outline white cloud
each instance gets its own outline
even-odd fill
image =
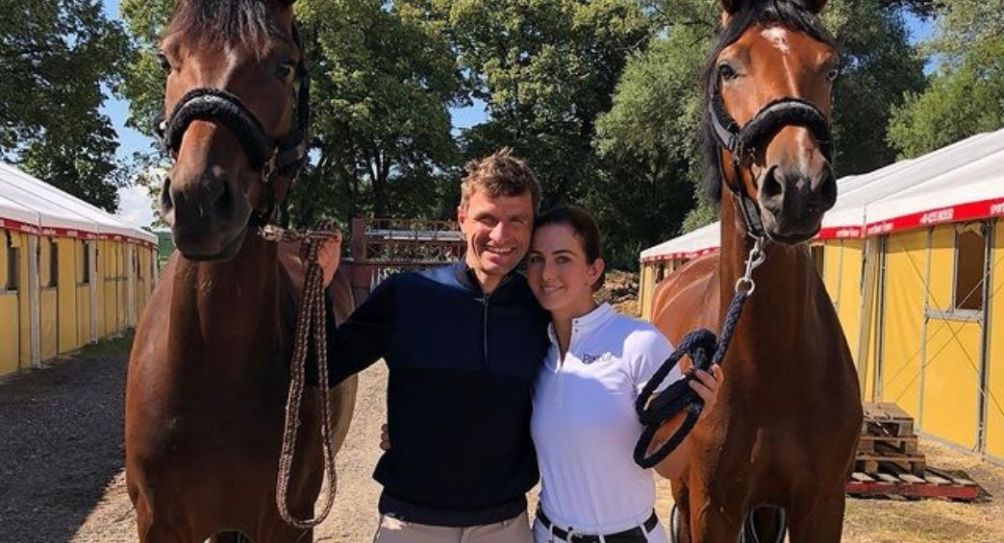
[[[149,195],[146,187],[137,184],[133,184],[127,187],[120,188],[118,192],[119,198],[119,208],[116,215],[126,221],[135,225],[143,227],[149,227],[156,219],[152,206],[152,201]]]

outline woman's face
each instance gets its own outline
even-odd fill
[[[538,228],[534,231],[527,262],[527,274],[530,287],[542,307],[551,312],[568,312],[575,316],[583,315],[593,308],[593,293],[592,286],[602,273],[604,264],[602,259],[598,259],[591,264],[588,262],[582,242],[570,226],[563,224],[549,224]]]

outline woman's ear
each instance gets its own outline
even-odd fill
[[[589,271],[588,276],[591,286],[595,288],[597,287],[597,281],[602,277],[605,270],[605,261],[601,258],[597,258],[593,263],[589,265]]]

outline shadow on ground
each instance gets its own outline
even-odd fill
[[[126,355],[131,338],[127,337],[89,347],[74,357],[57,360],[47,367],[15,376],[0,383],[0,540],[14,542],[69,541],[104,494],[107,487],[123,467],[123,414]]]

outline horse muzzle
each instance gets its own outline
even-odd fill
[[[184,256],[191,260],[227,260],[235,256],[242,243],[252,208],[237,179],[221,167],[211,167],[199,174],[184,179],[175,176],[180,173],[176,167],[165,181],[161,196],[162,215],[171,229],[175,245]]]
[[[757,198],[761,213],[764,231],[773,240],[783,243],[793,244],[807,241],[817,234],[821,226],[823,215],[834,206],[837,195],[836,179],[832,169],[828,162],[824,162],[814,171],[807,172],[797,168],[788,168],[781,166],[774,166],[767,169],[759,181]]]

